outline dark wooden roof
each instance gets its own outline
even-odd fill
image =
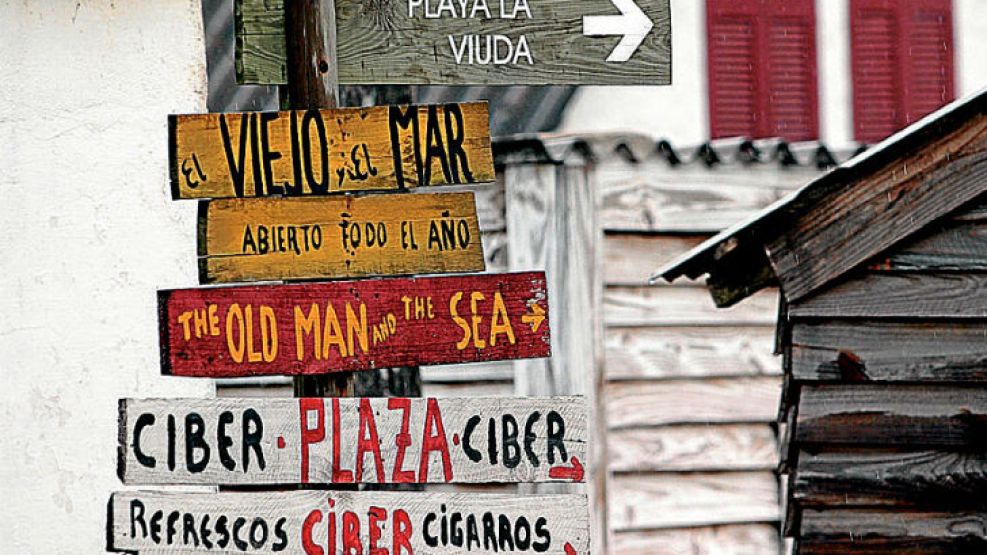
[[[720,233],[657,272],[652,279],[671,281],[684,276],[694,278],[709,273],[708,285],[718,306],[729,306],[768,285],[779,283],[788,302],[802,298],[971,200],[987,190],[987,88],[943,108],[840,165],[755,216]]]

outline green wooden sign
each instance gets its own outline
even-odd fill
[[[339,83],[344,84],[538,85],[668,85],[671,81],[671,28],[669,0],[410,0],[388,1],[336,0]],[[286,79],[283,0],[236,0],[236,64],[239,83],[282,84]]]

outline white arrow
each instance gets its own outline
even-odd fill
[[[583,36],[601,36],[624,35],[607,58],[606,62],[627,62],[643,42],[653,27],[653,23],[650,19],[633,0],[611,0],[621,13],[620,15],[591,16],[583,16]]]

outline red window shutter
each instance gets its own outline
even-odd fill
[[[908,37],[909,52],[903,55],[904,95],[903,99],[904,125],[908,125],[954,99],[952,20],[951,0],[913,0],[903,3],[909,10],[902,15],[904,35]]]
[[[859,141],[871,143],[879,141],[950,101],[954,97],[951,0],[851,0],[851,39],[855,138]]]
[[[711,136],[715,138],[743,136],[756,138],[779,136],[789,140],[808,140],[818,137],[818,117],[816,79],[815,19],[813,0],[707,0],[708,77]]]
[[[757,135],[757,95],[758,66],[756,62],[757,44],[755,31],[756,23],[755,2],[716,0],[709,0],[707,6],[707,35],[709,104],[711,132],[712,138],[735,137],[741,136],[752,137]]]

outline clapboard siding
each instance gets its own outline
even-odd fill
[[[683,253],[702,243],[708,236],[704,234],[666,235],[619,233],[608,233],[604,235],[602,248],[604,281],[609,285],[646,285],[650,277],[657,268],[672,261]]]
[[[699,164],[670,168],[665,162],[632,164],[614,161],[598,164],[595,177],[602,191],[601,220],[605,230],[618,231],[679,233],[715,233],[749,217],[784,196],[795,187],[817,175],[815,171],[803,168],[780,172],[776,166],[766,164],[718,169]]]
[[[987,322],[933,322],[915,323],[864,321],[827,321],[818,323],[797,322],[792,325],[791,372],[798,381],[884,381],[977,382],[987,380]]]
[[[781,381],[774,377],[739,377],[733,378],[665,381],[611,382],[607,384],[607,424],[612,428],[638,427],[688,423],[753,423],[774,421],[777,411]]]
[[[774,430],[768,424],[736,424],[714,425],[697,425],[665,426],[651,428],[611,430],[608,436],[610,468],[612,472],[661,472],[773,470],[777,463],[777,444]]]
[[[606,334],[606,371],[608,380],[627,380],[776,375],[781,373],[780,360],[772,354],[774,329],[767,326],[718,327],[698,326],[694,327],[645,327],[609,328]]]
[[[742,472],[708,473],[695,472],[686,474],[660,473],[637,475],[616,475],[611,480],[610,503],[610,524],[615,531],[667,528],[739,523],[773,522],[779,519],[779,509],[777,483],[773,475],[766,472]]]
[[[779,552],[778,528],[767,524],[754,524],[752,525],[729,525],[689,528],[641,531],[628,531],[616,532],[613,536],[612,551],[613,555],[771,555]]]
[[[925,447],[967,447],[987,445],[987,393],[982,386],[959,387],[924,384],[898,385],[872,384],[852,384],[848,385],[806,385],[802,386],[796,428],[796,440],[803,444],[828,444]]]
[[[773,326],[777,312],[777,295],[770,291],[764,291],[729,309],[717,309],[705,288],[698,285],[676,285],[643,287],[609,286],[604,293],[604,322],[609,327],[670,326]]]
[[[987,553],[987,513],[980,511],[958,511],[946,512],[854,509],[850,510],[805,510],[801,518],[800,553],[807,555],[866,555],[891,553],[909,555],[938,555]]]
[[[799,468],[794,484],[793,499],[803,507],[818,506],[878,506],[901,507],[913,506],[950,508],[987,506],[987,452],[913,451],[891,450],[884,451],[858,450],[812,453],[803,451],[799,453]]]
[[[987,274],[965,273],[899,273],[873,272],[850,278],[791,306],[789,313],[792,318],[829,318],[850,317],[873,318],[922,318],[987,319]]]
[[[987,271],[987,224],[981,220],[953,220],[941,225],[931,226],[931,229],[920,232],[917,237],[891,249],[888,253],[877,257],[868,264],[869,269],[879,271]],[[981,212],[968,213],[967,218],[983,214]]]

